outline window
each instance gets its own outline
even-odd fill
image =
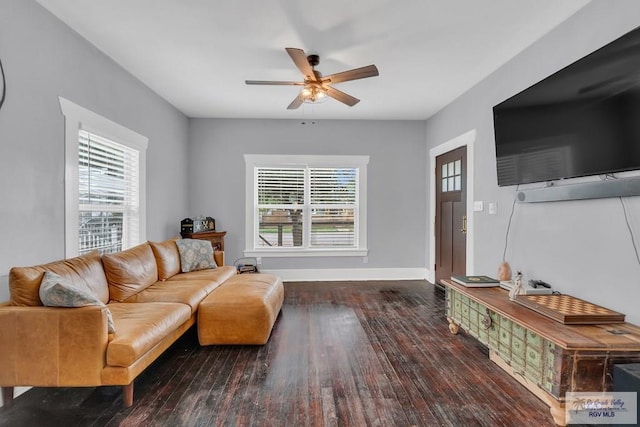
[[[83,130],[79,130],[79,158],[78,173],[79,195],[79,246],[78,251],[80,255],[97,249],[100,253],[112,253],[134,245],[139,242],[139,178],[138,173],[139,151]]]
[[[247,179],[247,248],[244,255],[275,256],[366,256],[366,246],[366,168],[369,156],[290,156],[246,155]]]
[[[65,117],[66,162],[65,169],[65,250],[67,258],[96,250],[102,254],[116,252],[136,245],[146,240],[145,223],[145,175],[147,138],[140,135],[60,97],[61,106]]]
[[[456,161],[447,163],[442,165],[442,191],[443,193],[455,191],[461,191],[461,160],[456,160]]]

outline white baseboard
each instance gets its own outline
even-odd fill
[[[380,280],[423,280],[427,279],[429,273],[426,268],[363,268],[361,269],[291,269],[269,270],[261,270],[261,272],[278,275],[284,281],[357,281]]]
[[[19,396],[32,388],[33,387],[15,387],[14,390],[14,398],[18,397]],[[2,397],[0,394],[0,407],[4,406],[4,403],[2,399]]]

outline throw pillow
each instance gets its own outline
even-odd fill
[[[214,259],[214,252],[211,242],[206,240],[192,239],[180,239],[175,241],[180,255],[181,269],[182,273],[199,270],[216,268],[217,266]]]
[[[70,284],[60,276],[52,272],[46,271],[40,285],[39,294],[41,301],[45,306],[58,307],[71,307],[96,306],[106,307],[105,304],[93,295]],[[108,332],[112,334],[115,332],[111,311],[107,308],[108,328]]]

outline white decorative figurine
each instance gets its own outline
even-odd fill
[[[521,293],[522,289],[522,273],[518,270],[515,276],[513,285],[510,291],[509,292],[509,296],[510,300],[515,300],[516,296]]]

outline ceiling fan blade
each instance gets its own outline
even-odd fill
[[[379,74],[377,67],[374,65],[370,65],[363,67],[342,72],[322,77],[322,82],[331,84],[354,80],[371,77],[378,76]]]
[[[327,85],[324,89],[325,89],[327,95],[351,107],[357,104],[360,100],[354,97]]]
[[[305,77],[305,80],[313,81],[317,80],[314,72],[305,53],[302,49],[294,48],[286,48],[286,50],[289,55],[298,69],[302,72]]]
[[[304,82],[279,81],[267,81],[249,80],[245,80],[246,85],[304,85]]]
[[[291,104],[286,108],[290,110],[292,109],[296,109],[300,107],[304,101],[304,100],[299,94],[291,103]]]

